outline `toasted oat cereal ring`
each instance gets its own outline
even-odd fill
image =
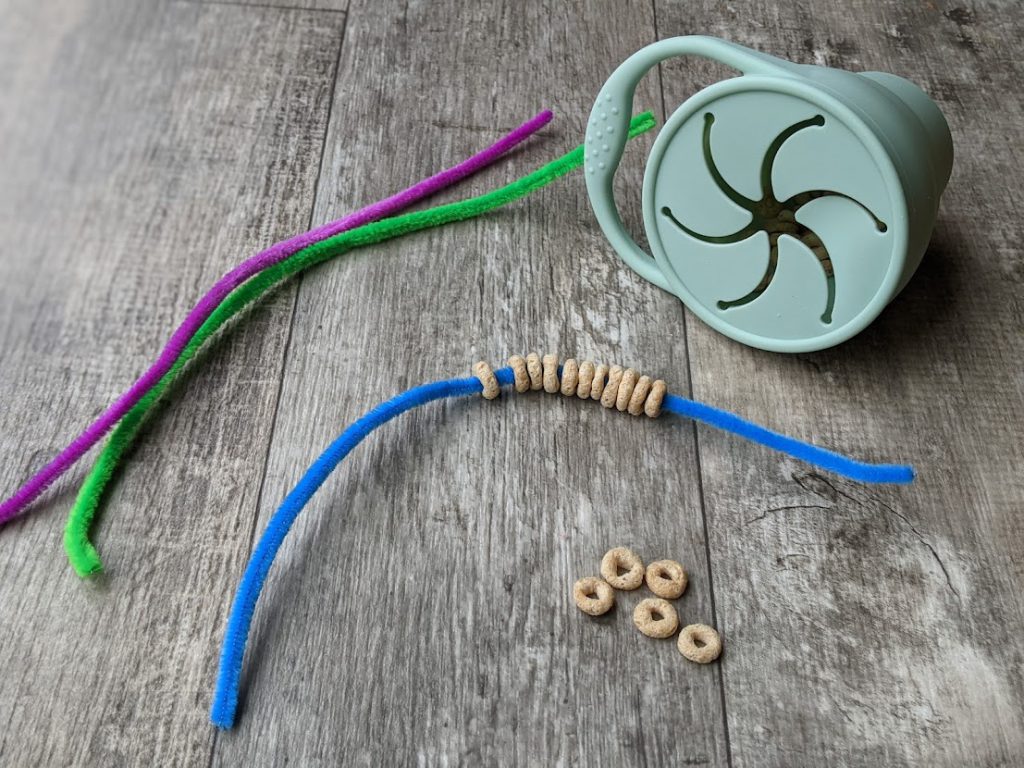
[[[529,353],[526,359],[528,375],[530,379],[530,389],[534,391],[540,390],[543,385],[543,370],[541,358],[537,353]]]
[[[643,634],[653,638],[668,638],[678,629],[678,616],[674,607],[666,600],[659,598],[647,598],[639,602],[633,612],[633,622]]]
[[[686,590],[688,583],[688,575],[686,571],[678,562],[670,560],[659,560],[648,565],[645,578],[647,585],[652,592],[659,597],[667,599],[676,599]]]
[[[531,386],[531,381],[528,371],[527,362],[525,358],[519,355],[513,355],[508,360],[508,364],[513,370],[515,388],[516,392],[521,393],[528,391]]]
[[[473,375],[481,382],[482,388],[482,395],[485,399],[492,400],[498,397],[500,393],[500,387],[491,366],[486,361],[479,361],[473,367]]]
[[[607,552],[602,559],[600,568],[602,577],[613,587],[620,590],[634,590],[641,586],[644,576],[644,565],[637,554],[624,547],[617,547]]]
[[[691,661],[702,664],[707,664],[718,658],[722,649],[721,638],[715,629],[709,626],[701,624],[694,624],[683,627],[678,639],[678,650],[685,657]]]
[[[547,393],[552,394],[560,391],[561,384],[559,377],[559,359],[557,355],[553,354],[547,354],[542,357],[543,375],[543,388]]]
[[[575,582],[573,589],[573,596],[578,608],[589,615],[598,616],[606,613],[614,606],[614,593],[611,587],[604,581],[596,577],[584,577]]]

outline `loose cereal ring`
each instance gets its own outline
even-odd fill
[[[653,638],[668,638],[678,629],[678,616],[673,606],[665,600],[660,598],[646,598],[639,603],[634,610],[633,619],[636,626],[644,634]]]
[[[584,577],[575,582],[573,589],[573,595],[578,608],[589,615],[598,616],[606,613],[614,606],[614,594],[612,588],[604,581],[595,577]]]
[[[600,568],[602,577],[613,587],[620,590],[634,590],[641,586],[644,576],[644,567],[640,557],[626,547],[617,547],[607,552],[602,559]],[[624,572],[620,574],[620,569]]]
[[[693,624],[685,627],[680,633],[678,640],[678,650],[686,658],[696,663],[707,664],[717,659],[721,652],[722,646],[720,637],[716,630],[709,626],[701,624]]]
[[[659,597],[669,599],[676,599],[686,590],[688,583],[688,575],[686,571],[678,562],[670,560],[659,560],[648,565],[646,572],[646,582],[650,590]]]

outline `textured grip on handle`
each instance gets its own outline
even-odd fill
[[[636,87],[641,78],[655,65],[668,58],[684,55],[695,55],[715,60],[746,73],[784,75],[793,73],[797,65],[716,38],[701,36],[684,36],[661,41],[645,47],[631,56],[614,71],[600,91],[588,121],[585,144],[585,175],[589,198],[599,223],[606,236],[621,258],[641,276],[665,290],[671,290],[666,279],[654,259],[636,244],[623,224],[614,199],[613,180],[627,141],[629,122]]]
[[[612,75],[601,92],[589,118],[585,142],[585,174],[589,197],[599,223],[616,252],[642,277],[665,290],[669,290],[666,279],[652,258],[637,245],[623,224],[614,199],[613,180],[628,138],[629,119],[632,109],[632,98],[636,83],[626,89],[616,83],[616,75],[622,75],[621,68]]]

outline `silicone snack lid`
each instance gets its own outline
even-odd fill
[[[644,278],[679,297],[698,317],[722,333],[747,345],[774,351],[807,353],[847,341],[873,321],[910,279],[927,248],[941,194],[952,172],[952,137],[941,111],[916,85],[889,73],[859,73],[788,62],[713,37],[693,36],[664,40],[638,51],[618,67],[601,90],[587,124],[585,182],[599,224],[621,258]],[[685,101],[665,123],[648,158],[643,185],[643,221],[652,254],[644,253],[623,227],[612,191],[612,179],[621,158],[636,84],[651,67],[667,58],[684,55],[707,57],[739,70],[741,75],[709,85]]]

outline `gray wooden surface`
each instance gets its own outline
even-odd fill
[[[352,254],[311,271],[264,300],[201,357],[148,426],[113,488],[98,535],[109,574],[83,585],[65,564],[60,531],[84,464],[0,535],[0,765],[170,765],[501,764],[811,766],[1010,766],[1024,764],[1024,475],[1024,268],[1021,8],[1017,2],[769,2],[405,3],[284,0],[244,3],[2,0],[0,17],[0,491],[6,493],[49,458],[137,376],[201,292],[250,252],[373,200],[474,151],[546,105],[559,116],[538,140],[444,199],[489,189],[578,144],[595,90],[618,61],[657,37],[708,32],[802,62],[895,72],[918,81],[946,111],[959,153],[929,252],[914,281],[869,330],[836,350],[788,357],[746,349],[716,334],[617,262],[595,224],[578,174],[488,217]],[[421,409],[370,438],[321,490],[287,541],[256,615],[238,728],[219,734],[206,722],[224,619],[254,537],[320,449],[367,407],[407,386],[532,348],[630,364],[667,378],[671,387],[806,439],[874,460],[912,459],[922,475],[910,488],[868,488],[840,480],[731,437],[670,418],[652,423],[557,399],[468,400]],[[615,544],[684,561],[692,574],[682,619],[716,624],[727,646],[719,664],[699,668],[631,628],[632,594],[608,617],[589,621],[571,606],[569,586]],[[642,82],[636,103],[661,117],[723,70],[691,60],[670,63]],[[635,230],[646,137],[630,150],[619,183]]]

